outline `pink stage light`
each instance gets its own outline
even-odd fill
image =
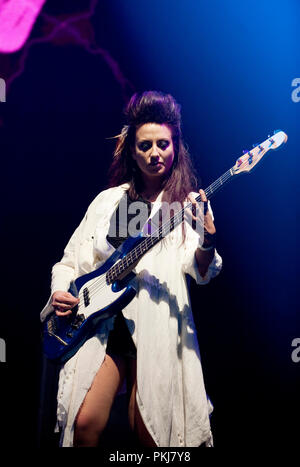
[[[0,0],[0,53],[12,53],[17,51],[23,46],[30,34],[35,21],[41,10],[46,0]]]

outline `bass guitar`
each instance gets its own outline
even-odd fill
[[[72,314],[65,317],[57,317],[54,311],[48,315],[43,323],[43,347],[46,357],[55,361],[64,362],[73,356],[86,340],[91,337],[100,321],[114,315],[128,304],[136,294],[135,281],[136,275],[132,270],[141,257],[184,220],[184,210],[192,208],[192,203],[187,203],[183,209],[172,216],[167,223],[161,225],[155,235],[146,235],[142,232],[136,237],[130,237],[108,258],[104,264],[95,270],[76,279],[70,286],[69,292],[80,299],[79,304],[73,308]],[[239,174],[248,173],[258,164],[267,152],[278,148],[287,141],[287,135],[282,131],[276,131],[274,135],[252,149],[236,160],[236,164],[204,190],[208,200],[229,181]],[[201,202],[200,194],[195,200]]]

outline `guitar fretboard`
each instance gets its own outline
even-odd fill
[[[158,243],[179,225],[184,221],[185,210],[192,208],[192,202],[186,204],[184,208],[183,208],[171,217],[170,220],[160,226],[157,231],[150,235],[146,236],[144,240],[143,240],[107,271],[106,276],[106,280],[107,284],[111,284],[119,278],[121,274],[122,274],[135,263],[147,252],[155,245]],[[234,174],[232,168],[231,168],[204,190],[204,191],[208,200],[227,182],[231,179]],[[201,197],[200,195],[195,198],[196,202],[201,202]]]

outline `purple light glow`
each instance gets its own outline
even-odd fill
[[[12,53],[18,51],[24,45],[41,10],[46,0],[10,0],[6,1],[2,0],[0,3],[0,53]]]
[[[7,92],[14,81],[24,72],[28,55],[31,47],[37,44],[48,43],[59,45],[71,42],[84,48],[89,54],[100,56],[106,63],[109,67],[115,79],[121,87],[123,99],[126,102],[134,90],[134,87],[123,74],[118,63],[111,55],[108,50],[103,49],[96,44],[94,38],[94,29],[90,20],[94,13],[99,0],[91,0],[89,7],[86,11],[76,13],[64,18],[55,17],[42,13],[40,18],[45,23],[41,25],[42,35],[31,39],[26,42],[45,0],[9,0],[4,3],[0,1],[0,52],[10,53],[18,50],[23,47],[17,60],[12,64],[12,60],[4,60],[5,67],[8,71],[5,79]],[[3,69],[0,72],[3,76]]]

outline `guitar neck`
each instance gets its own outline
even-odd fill
[[[148,236],[135,247],[124,257],[120,261],[110,268],[106,275],[107,283],[113,283],[115,280],[135,263],[140,260],[143,255],[149,251],[152,247],[158,243],[179,225],[184,221],[185,209],[192,209],[192,203],[188,203],[184,208],[172,216],[169,221],[161,225],[154,234]],[[234,175],[233,169],[231,168],[204,190],[204,191],[208,200],[227,183]],[[201,202],[201,198],[200,195],[195,198],[197,202]]]
[[[234,175],[233,169],[231,168],[221,176],[214,182],[204,190],[207,199],[209,199],[230,180],[231,180]],[[196,199],[197,201],[201,201],[201,199],[199,195]]]

